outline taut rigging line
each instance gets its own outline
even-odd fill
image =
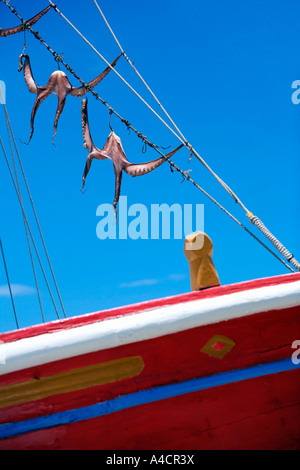
[[[35,281],[39,302],[42,318],[45,323],[45,320],[42,305],[33,258],[30,243],[30,237],[31,239],[44,277],[58,320],[60,318],[49,283],[48,282],[46,274],[34,240],[32,232],[27,219],[21,194],[13,148],[12,139],[15,148],[21,170],[33,211],[46,256],[48,263],[59,299],[64,317],[66,318],[65,310],[54,273],[44,239],[37,215],[24,170],[10,121],[1,88],[0,87],[0,92],[4,109],[7,128],[15,172],[15,178],[14,178],[8,159],[1,137],[0,136],[0,141],[2,149],[9,171],[21,208],[23,216],[26,234]]]
[[[53,296],[47,279],[46,274],[41,261],[36,244],[34,240],[32,232],[27,219],[22,201],[15,181],[13,175],[8,159],[3,143],[1,137],[0,138],[0,142],[5,159],[12,179],[13,184],[19,200],[23,215],[23,217],[25,222],[32,241],[42,272],[49,292],[58,319],[60,319],[59,315]]]
[[[62,299],[59,289],[50,258],[46,245],[42,231],[36,211],[34,204],[25,173],[22,162],[21,158],[16,142],[14,135],[9,117],[7,111],[5,104],[4,107],[6,118],[9,128],[13,140],[22,174],[25,184],[33,212],[44,250],[52,277],[55,287],[59,300],[63,313],[64,317],[67,318],[67,317]]]
[[[12,290],[9,277],[6,261],[3,247],[1,237],[0,238],[0,244],[1,252],[5,270],[7,281],[8,286],[11,300],[15,318],[16,324],[18,329],[19,329],[19,325],[14,302]]]

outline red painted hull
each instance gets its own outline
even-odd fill
[[[299,438],[300,434],[299,371],[294,371],[270,377],[251,380],[237,384],[227,385],[196,393],[134,408],[110,415],[85,421],[81,423],[70,424],[36,432],[11,439],[0,445],[0,449],[73,450],[97,450],[101,449],[110,450],[192,450],[256,450],[299,450],[300,446]]]
[[[0,377],[0,385],[5,388],[20,382],[25,383],[35,377],[40,379],[73,370],[126,357],[141,356],[145,365],[142,371],[135,377],[42,398],[2,407],[0,411],[0,449],[168,449],[300,449],[300,370],[291,360],[292,343],[300,338],[300,305],[294,305],[287,308],[274,309],[228,319],[113,347],[37,365],[5,374]],[[182,304],[197,299],[212,299],[234,292],[247,292],[260,286],[279,285],[300,281],[300,276],[296,275],[232,286],[207,290],[176,301],[171,299],[156,301],[156,305]],[[107,314],[95,314],[74,320],[69,320],[1,336],[0,340],[15,343],[24,338],[34,338],[45,332],[62,330],[93,323],[96,315],[98,321],[122,316],[121,309]],[[231,339],[235,344],[222,358],[208,354],[203,348],[214,335]],[[123,317],[136,310],[128,308]],[[199,389],[188,388],[194,384],[194,379]],[[140,312],[144,309],[140,304],[136,311]],[[157,399],[152,397],[152,392],[159,395]],[[106,405],[113,408],[109,411],[105,410]],[[164,397],[165,390],[172,394]],[[137,403],[129,402],[136,397]],[[263,367],[263,374],[258,367]],[[146,401],[139,402],[139,397]]]

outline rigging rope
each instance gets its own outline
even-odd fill
[[[15,306],[13,297],[12,290],[9,277],[8,272],[7,266],[5,258],[4,251],[1,239],[1,236],[0,238],[0,246],[3,260],[6,276],[11,300],[15,318],[16,324],[18,329],[19,329],[19,325]]]
[[[23,218],[26,236],[30,257],[35,283],[36,287],[41,314],[43,321],[45,324],[45,319],[41,299],[40,292],[37,279],[35,267],[31,247],[29,235],[27,226],[26,221],[24,217],[24,212],[23,214]],[[13,147],[11,138],[11,134],[9,125],[9,121],[6,106],[3,97],[2,91],[1,90],[2,101],[4,106],[6,121],[7,130],[9,139],[14,168],[17,188],[20,199],[22,201],[21,191],[18,176]]]
[[[300,271],[300,265],[299,263],[294,257],[282,244],[265,226],[260,219],[252,214],[249,214],[249,221],[259,229],[270,241],[282,255],[285,259],[295,267],[297,271]]]
[[[54,272],[46,245],[41,228],[35,208],[34,204],[29,187],[20,155],[18,149],[12,128],[5,104],[4,103],[4,108],[8,126],[13,139],[14,144],[19,163],[25,184],[33,212],[43,246],[48,263],[49,267],[52,277],[56,290],[60,303],[63,313],[64,317],[67,318],[65,310],[57,282]],[[16,174],[16,167],[15,172]]]
[[[159,151],[157,146],[147,140],[145,136],[136,129],[125,119],[102,99],[95,90],[91,89],[62,58],[60,54],[58,54],[40,37],[38,33],[31,28],[13,7],[9,4],[7,0],[1,0],[22,22],[26,24],[26,28],[41,42],[54,57],[57,62],[61,62],[69,72],[77,78],[86,89],[86,90],[91,92],[96,99],[100,101],[106,106],[110,113],[114,113],[127,127],[135,132],[139,138],[141,138],[145,144],[147,144],[165,158],[165,155]],[[243,228],[264,247],[286,266],[290,271],[294,272],[294,270],[289,266],[271,250],[249,230],[234,217],[211,196],[205,191],[182,170],[170,160],[167,160],[172,168],[181,173],[184,178],[185,179],[191,182],[237,223]],[[250,221],[252,214],[244,205],[233,191],[221,179],[209,166],[203,159],[187,141],[183,141],[167,123],[165,123],[166,125],[177,138],[181,142],[190,150],[191,154],[195,155],[201,162],[212,174],[219,182],[223,187],[245,211]],[[110,65],[101,55],[89,42],[56,7],[50,0],[49,1],[53,7],[92,48],[110,67]],[[299,268],[295,268],[300,271],[300,265],[295,259],[294,261]],[[262,231],[262,226],[258,223],[256,226]],[[282,249],[281,253],[284,257],[287,253]],[[152,108],[145,102],[146,106],[152,109]],[[162,118],[158,115],[160,120],[164,122]],[[273,244],[278,250],[278,245]],[[287,261],[291,262],[291,257]],[[114,68],[111,69],[116,72]],[[261,232],[265,235],[267,233]],[[123,77],[120,78],[124,81]],[[132,87],[128,84],[131,89]],[[134,89],[135,94],[137,94]]]
[[[60,319],[60,317],[52,294],[51,289],[49,285],[45,271],[43,267],[41,259],[38,252],[36,244],[34,240],[32,232],[27,219],[22,201],[18,192],[17,186],[11,169],[5,149],[2,140],[0,136],[0,142],[5,159],[7,164],[12,181],[19,200],[24,219],[26,223],[32,242],[35,249],[36,254],[42,271],[49,293],[58,319]]]

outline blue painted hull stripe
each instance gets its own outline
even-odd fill
[[[204,377],[174,384],[162,386],[137,392],[116,398],[111,400],[86,407],[60,412],[53,414],[24,421],[11,423],[0,425],[0,439],[8,438],[28,433],[35,431],[96,418],[137,406],[151,403],[214,387],[233,383],[264,376],[292,370],[299,369],[290,359],[286,359],[280,361],[259,365],[233,371],[216,374],[208,377]]]

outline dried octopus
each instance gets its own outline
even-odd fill
[[[57,128],[58,122],[65,105],[67,95],[69,94],[76,97],[81,97],[86,93],[87,89],[91,90],[110,72],[111,68],[115,66],[121,55],[120,55],[97,77],[85,86],[74,88],[69,81],[65,73],[59,70],[52,73],[46,86],[42,87],[36,84],[32,73],[29,56],[26,54],[21,54],[19,58],[19,71],[23,70],[26,83],[30,92],[38,95],[37,97],[32,110],[31,117],[31,132],[28,144],[33,136],[34,128],[34,121],[36,113],[40,105],[47,97],[53,93],[57,95],[58,99],[58,105],[54,122],[54,132],[52,141],[57,132]],[[23,62],[23,58],[25,58],[24,65]]]
[[[86,177],[91,167],[92,161],[94,159],[102,160],[106,159],[110,159],[113,163],[115,175],[115,196],[113,206],[116,213],[117,213],[116,207],[119,201],[121,185],[123,170],[129,175],[134,177],[144,175],[151,172],[166,161],[167,159],[172,157],[179,149],[183,147],[183,144],[178,147],[169,153],[164,157],[159,158],[146,163],[142,163],[134,164],[129,162],[125,154],[120,138],[112,130],[102,150],[98,149],[93,142],[90,131],[87,108],[87,99],[82,99],[82,110],[81,112],[84,147],[89,151],[83,175],[83,184],[82,189],[84,188]]]

